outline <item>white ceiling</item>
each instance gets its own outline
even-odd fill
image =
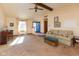
[[[36,16],[40,16],[44,14],[43,13],[47,12],[49,10],[44,9],[43,11],[37,11],[37,13],[34,12],[34,10],[29,10],[29,8],[33,8],[35,5],[31,3],[5,3],[1,4],[3,8],[6,15],[12,17],[24,18],[24,19],[28,18],[32,18]],[[50,3],[46,3],[44,4],[52,8],[60,7],[61,6],[65,4],[60,4]],[[43,8],[41,7],[40,7],[38,8]]]

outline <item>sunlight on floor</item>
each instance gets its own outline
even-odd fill
[[[24,40],[24,36],[20,36],[22,37],[18,37],[9,45],[12,46],[18,44],[22,44]]]

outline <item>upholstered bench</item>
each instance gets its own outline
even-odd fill
[[[53,46],[58,46],[58,39],[54,37],[48,36],[47,38],[46,36],[45,42]]]

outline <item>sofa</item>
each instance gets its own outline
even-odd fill
[[[64,44],[68,46],[72,46],[73,42],[72,37],[73,39],[74,34],[73,31],[69,30],[51,30],[46,33],[46,37],[48,37],[57,38],[59,43],[60,43]]]

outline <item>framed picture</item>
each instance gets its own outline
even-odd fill
[[[56,28],[61,27],[61,22],[59,21],[59,17],[57,16],[55,17],[54,18],[54,27]]]
[[[55,22],[54,25],[55,28],[61,27],[61,22]]]
[[[54,22],[59,22],[59,17],[57,16],[54,17]]]
[[[10,23],[10,27],[13,27],[14,25],[14,23]]]

